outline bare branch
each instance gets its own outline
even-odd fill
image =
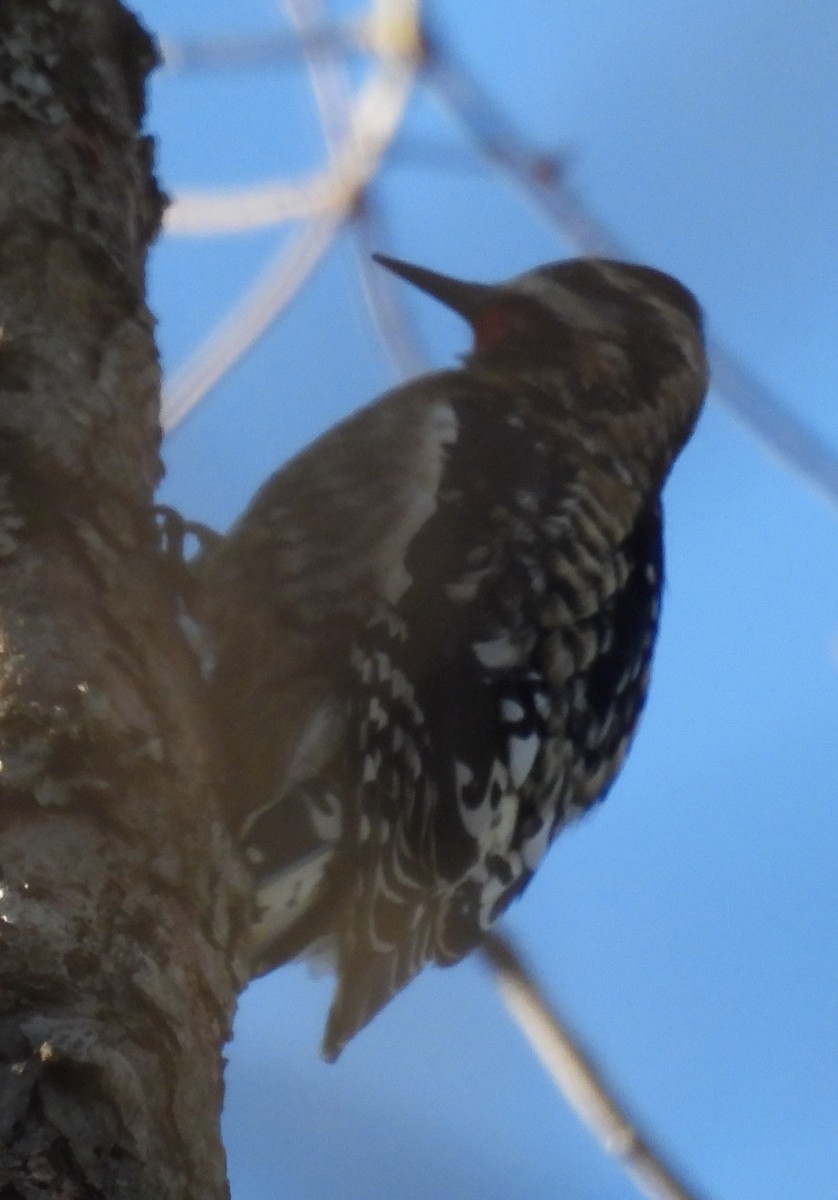
[[[195,192],[181,191],[168,211],[164,227],[169,234],[205,236],[222,232],[236,232],[274,226],[296,219],[345,212],[361,189],[373,177],[398,130],[414,80],[415,70],[412,64],[399,59],[386,62],[364,86],[352,107],[343,141],[327,168],[296,184],[276,182],[254,187]]]
[[[348,77],[342,62],[335,59],[324,60],[310,50],[310,36],[323,21],[325,16],[322,4],[317,0],[278,0],[294,26],[295,34],[299,39],[310,84],[317,108],[327,150],[332,160],[338,155],[341,141],[346,132],[347,120],[351,107],[351,90]]]
[[[162,39],[160,45],[164,67],[173,74],[185,71],[249,71],[265,67],[299,63],[302,54],[321,57],[342,57],[348,54],[366,52],[362,25],[330,23],[308,31],[301,37],[298,33],[285,31],[265,32],[255,35],[233,35],[209,38],[197,38],[178,41]]]
[[[251,70],[255,68],[298,63],[304,54],[307,58],[344,58],[353,54],[418,58],[422,40],[419,19],[419,0],[371,0],[368,15],[350,22],[331,22],[324,13],[315,21],[308,22],[304,31],[264,33],[255,36],[241,35],[175,41],[163,39],[160,44],[166,68],[173,73],[185,70]]]
[[[379,267],[372,259],[372,254],[388,244],[388,240],[382,230],[379,212],[368,188],[363,201],[357,208],[353,221],[353,231],[356,237],[357,262],[365,299],[373,326],[384,350],[398,376],[405,379],[429,369],[428,361],[420,346],[407,308],[401,299],[404,289],[394,285],[394,277]]]
[[[426,55],[422,77],[471,136],[479,152],[510,179],[534,205],[536,210],[569,244],[582,253],[626,257],[626,251],[569,186],[566,157],[533,147],[446,47],[435,38],[426,35]]]
[[[398,4],[384,5],[386,21],[371,20],[356,27],[309,26],[302,34],[296,59],[304,52],[310,62],[329,43],[330,52],[361,50],[372,45],[414,45],[414,61],[421,62],[423,78],[470,133],[480,153],[514,183],[569,246],[583,253],[632,258],[631,253],[568,182],[568,157],[534,148],[442,43],[410,24],[410,1],[400,15]],[[838,454],[761,383],[729,348],[711,337],[710,350],[715,389],[722,403],[737,415],[766,448],[834,504],[838,503]],[[186,233],[265,226],[328,209],[337,166],[334,161],[330,170],[298,185],[272,184],[259,188],[180,197],[171,211],[169,231]],[[291,58],[286,37],[256,44],[247,39],[200,42],[202,50],[170,47],[169,53],[179,65],[252,66]],[[394,348],[399,336],[391,315],[392,310],[367,272],[364,288],[380,329],[389,328],[386,339]],[[411,33],[399,43],[382,35],[381,30],[409,29]],[[398,361],[412,362],[412,354],[398,351]]]
[[[502,997],[510,1013],[525,1034],[531,1046],[566,1098],[608,1152],[619,1160],[643,1194],[653,1200],[700,1200],[699,1194],[680,1180],[617,1100],[602,1074],[569,1031],[565,1023],[546,999],[510,941],[496,931],[485,938],[481,952],[495,976]]]
[[[165,434],[175,428],[256,342],[292,300],[330,246],[345,216],[340,213],[308,222],[284,244],[267,269],[241,300],[214,329],[186,363],[173,375],[164,390],[161,408],[161,424]]]
[[[182,199],[174,205],[176,213],[168,228],[205,232],[275,223],[299,212],[310,218],[303,231],[281,249],[274,262],[229,315],[216,327],[186,365],[176,374],[164,395],[162,422],[165,432],[175,427],[256,341],[286,307],[325,252],[343,221],[352,213],[369,180],[373,178],[398,131],[414,81],[417,62],[400,54],[401,41],[396,38],[392,54],[382,33],[379,40],[387,57],[350,109],[346,133],[324,173],[296,189],[283,185]],[[394,11],[400,7],[391,0]]]
[[[416,0],[378,0],[365,25],[370,46],[375,50],[379,65],[371,78],[361,89],[350,110],[340,145],[335,146],[328,168],[295,185],[278,182],[253,187],[195,192],[180,192],[167,212],[165,226],[169,233],[201,235],[267,227],[302,217],[307,218],[347,210],[377,171],[398,130],[423,55],[417,20]]]
[[[371,254],[387,242],[380,230],[379,215],[368,185],[363,193],[359,193],[350,224],[355,239],[357,264],[370,317],[383,348],[398,375],[405,378],[424,369],[427,365],[414,337],[406,310],[399,300],[390,276],[373,263]],[[305,51],[306,65],[318,109],[327,147],[333,155],[337,152],[344,130],[351,97],[349,77],[344,65],[335,61],[326,61]],[[324,11],[320,0],[284,0],[284,6],[304,44],[308,44],[308,34],[323,22]]]
[[[793,470],[833,505],[838,505],[838,454],[806,424],[781,403],[773,392],[755,376],[736,354],[722,343],[715,339],[710,342],[709,350],[713,385],[726,406],[763,444],[767,451]]]
[[[569,184],[562,159],[543,154],[531,146],[520,130],[514,127],[450,52],[436,40],[429,39],[423,76],[472,136],[480,152],[511,179],[570,246],[584,253],[631,259],[631,252],[622,244]],[[751,373],[738,356],[711,337],[709,347],[715,395],[746,424],[766,448],[836,506],[838,502],[838,455]]]

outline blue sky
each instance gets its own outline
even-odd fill
[[[835,1200],[838,1150],[838,802],[838,513],[767,453],[714,398],[667,488],[667,587],[651,697],[627,767],[604,805],[560,840],[508,922],[551,992],[632,1106],[709,1198]],[[461,58],[534,142],[571,156],[574,184],[638,259],[674,272],[698,294],[712,327],[791,408],[838,448],[838,9],[831,0],[669,1],[458,0],[430,13]],[[478,961],[425,973],[352,1044],[336,1067],[323,1066],[316,1053],[331,985],[295,965],[252,987],[242,999],[230,1060],[225,1128],[235,1200],[388,1195],[493,1200],[627,1200],[637,1193],[579,1125],[509,1023]],[[394,381],[365,316],[350,239],[343,236],[279,324],[167,441],[164,499],[219,527],[231,521],[263,478],[317,432]],[[469,155],[465,138],[431,97],[416,96],[401,144],[376,189],[388,240],[379,249],[464,277],[495,280],[571,252],[514,191]],[[162,181],[169,191],[298,176],[322,155],[302,73],[284,68],[233,74],[160,75],[153,83],[149,128],[158,138]],[[164,365],[176,369],[246,287],[285,233],[267,231],[207,240],[166,238],[153,253],[150,283]],[[273,0],[146,0],[138,9],[150,27],[167,38],[276,30],[283,20]],[[464,327],[428,299],[407,297],[431,363],[445,366],[467,347]],[[427,147],[463,149],[461,168],[435,166]]]

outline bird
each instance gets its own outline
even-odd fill
[[[194,564],[198,617],[208,650],[209,688],[229,766],[228,807],[256,886],[251,946],[254,977],[301,956],[327,963],[338,977],[321,1050],[327,1062],[428,964],[452,965],[476,948],[508,904],[524,890],[557,833],[606,794],[626,755],[645,699],[662,589],[661,489],[699,414],[707,387],[702,311],[688,288],[656,268],[600,258],[574,258],[544,265],[496,285],[466,281],[378,254],[377,263],[453,310],[471,326],[472,346],[457,368],[434,371],[396,387],[330,429],[269,478],[228,533],[207,543]]]

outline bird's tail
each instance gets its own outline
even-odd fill
[[[330,1062],[337,1058],[348,1041],[358,1032],[436,956],[434,947],[437,918],[435,908],[403,894],[385,896],[379,891],[373,902],[356,907],[354,914],[348,913],[343,936],[338,938],[337,963],[338,985],[328,1019],[322,1046],[323,1057]]]

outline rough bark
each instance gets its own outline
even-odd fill
[[[152,143],[137,132],[153,50],[147,35],[116,0],[3,0],[0,12],[0,761],[0,1198],[203,1198],[228,1195],[218,1129],[222,1060],[240,974],[235,964],[245,889],[218,815],[211,747],[196,668],[178,633],[174,592],[158,552],[149,502],[160,473],[157,423],[159,372],[144,292],[145,251],[159,224],[162,200],[151,171]]]

